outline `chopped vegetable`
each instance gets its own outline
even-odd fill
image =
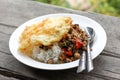
[[[67,56],[72,56],[74,54],[70,51],[67,51],[65,52]]]
[[[76,44],[75,45],[76,49],[82,48],[83,47],[83,43],[80,39],[76,39]]]

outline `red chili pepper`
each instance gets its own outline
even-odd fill
[[[67,51],[67,49],[66,48],[62,48],[63,51]]]
[[[80,49],[79,48],[83,47],[83,43],[80,39],[76,39],[76,45],[75,43],[76,49]]]
[[[65,51],[66,55],[71,56],[73,55],[71,51],[66,51],[66,53]]]

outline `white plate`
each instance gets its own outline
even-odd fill
[[[23,54],[18,53],[18,51],[17,51],[19,43],[18,44],[19,38],[19,37],[24,29],[25,29],[26,26],[29,25],[36,23],[36,22],[44,20],[46,18],[50,17],[54,17],[67,16],[72,18],[73,22],[74,23],[78,24],[83,27],[87,26],[92,27],[95,31],[96,35],[95,33],[95,38],[92,49],[94,50],[91,52],[92,56],[92,60],[93,59],[99,55],[102,51],[104,48],[106,44],[107,38],[106,33],[100,24],[93,20],[87,17],[79,15],[66,13],[60,13],[58,14],[51,14],[43,16],[38,17],[28,21],[23,24],[16,29],[11,36],[9,42],[9,47],[12,54],[17,60],[29,66],[40,69],[52,70],[56,70],[67,69],[72,68],[78,66],[78,62],[80,61],[77,60],[69,63],[59,64],[47,64],[39,62]]]

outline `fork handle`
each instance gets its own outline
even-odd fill
[[[88,43],[87,48],[86,60],[86,64],[87,72],[88,72],[92,71],[94,67],[93,68],[93,63],[91,55],[90,48],[89,44]]]
[[[77,69],[77,73],[79,73],[83,71],[84,69],[85,71],[86,65],[85,67],[86,61],[86,54],[84,50],[82,53],[81,59],[79,60],[79,64]]]

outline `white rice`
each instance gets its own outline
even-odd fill
[[[59,59],[58,58],[61,51],[61,48],[57,45],[59,44],[54,44],[52,48],[47,50],[47,51],[40,49],[39,46],[34,47],[33,52],[32,58],[33,56],[33,58],[45,63],[50,59],[53,59],[54,63],[57,63]]]

